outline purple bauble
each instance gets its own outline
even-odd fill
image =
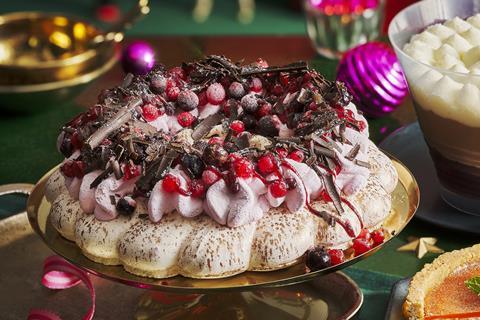
[[[407,84],[401,68],[394,51],[386,44],[378,42],[372,42],[358,46],[346,52],[340,62],[337,72],[337,80],[344,82],[352,94],[354,103],[368,116],[373,117],[378,117],[386,115],[394,111],[401,103],[407,94],[408,90]]]
[[[135,75],[143,75],[149,72],[153,67],[155,63],[155,54],[154,50],[147,42],[137,41],[127,45],[123,50],[121,58],[122,67],[126,73],[131,73]]]

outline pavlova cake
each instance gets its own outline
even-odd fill
[[[86,257],[102,264],[121,265],[129,272],[142,276],[162,278],[178,275],[195,278],[221,278],[247,271],[268,271],[280,269],[306,260],[311,269],[343,262],[343,250],[353,247],[358,255],[384,240],[380,227],[391,209],[391,194],[397,184],[397,173],[390,160],[368,139],[368,123],[350,100],[350,95],[341,83],[328,81],[302,62],[271,68],[262,58],[249,65],[234,63],[222,56],[209,56],[201,60],[170,69],[158,66],[144,76],[127,75],[120,86],[101,92],[95,105],[69,122],[62,128],[57,145],[65,158],[60,168],[51,175],[46,185],[46,197],[52,204],[49,220],[63,237],[76,243]]]

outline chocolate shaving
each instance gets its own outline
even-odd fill
[[[117,180],[122,178],[123,174],[121,170],[120,171],[120,166],[118,161],[114,159],[111,159],[109,162],[109,167],[110,165],[112,169],[115,176]]]
[[[330,197],[331,198],[335,208],[339,214],[342,214],[344,211],[339,193],[334,183],[332,175],[321,175],[321,178],[325,186],[327,193]],[[317,168],[317,173],[321,172],[318,167],[314,166]]]
[[[111,204],[115,206],[116,204],[116,199],[114,195],[110,195],[109,197],[110,201]]]
[[[173,162],[178,156],[179,154],[177,151],[173,150],[169,150],[163,157],[155,173],[155,178],[156,178],[160,179],[167,168],[169,168]]]
[[[334,158],[335,156],[335,152],[331,149],[326,148],[322,146],[316,145],[314,147],[314,151],[317,155],[321,155],[325,156],[329,158]]]
[[[351,161],[353,161],[356,157],[357,156],[360,149],[360,144],[357,143],[348,153],[345,157],[347,159]]]
[[[220,123],[223,118],[223,117],[220,113],[216,113],[216,114],[211,115],[206,118],[199,123],[195,128],[192,133],[192,136],[193,140],[199,140],[209,133],[212,128],[219,123]]]
[[[134,109],[142,104],[142,99],[137,97],[131,100],[122,108],[108,121],[104,124],[88,138],[84,143],[93,149],[100,145],[104,139],[108,137],[113,132],[118,129],[132,118],[132,113]]]
[[[132,82],[134,78],[134,75],[130,73],[128,73],[123,80],[121,85],[120,87],[124,89],[126,89]]]
[[[298,61],[300,62],[293,63],[285,66],[279,67],[274,67],[260,68],[252,70],[245,70],[240,73],[240,75],[244,77],[247,76],[262,74],[269,73],[290,72],[295,71],[300,71],[307,70],[308,66],[307,62],[302,61]]]
[[[90,185],[90,189],[95,188],[105,179],[113,172],[113,168],[111,166],[107,166],[107,168],[93,181]]]
[[[235,144],[240,150],[248,148],[250,145],[249,141],[249,137],[248,134],[242,134],[237,137],[234,142]]]
[[[371,167],[369,162],[368,164],[368,162],[357,159],[355,159],[354,162],[356,164],[359,166],[364,167],[370,169]]]

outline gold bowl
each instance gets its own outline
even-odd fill
[[[23,110],[38,109],[41,102],[44,106],[64,102],[80,92],[83,86],[107,71],[113,66],[117,59],[118,53],[118,48],[114,40],[92,46],[92,40],[102,32],[89,23],[77,18],[61,14],[33,12],[21,12],[0,16],[0,105],[2,109],[18,111]]]

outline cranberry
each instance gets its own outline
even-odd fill
[[[360,233],[357,237],[359,239],[363,239],[369,241],[371,237],[370,232],[369,233],[368,229],[362,229]]]
[[[251,81],[250,88],[251,90],[258,93],[262,91],[262,83],[260,79],[256,77],[253,77]]]
[[[288,151],[284,148],[276,148],[275,151],[281,159],[282,158],[286,158],[288,154]]]
[[[331,263],[331,265],[337,265],[343,263],[345,260],[345,256],[343,250],[337,249],[331,249],[327,251],[330,257]]]
[[[138,167],[134,164],[132,163],[128,163],[123,166],[123,179],[125,180],[129,180],[136,177],[140,175],[140,171]]]
[[[276,165],[272,155],[268,154],[263,156],[259,158],[257,163],[258,167],[258,169],[262,174],[266,175],[271,173],[275,171]]]
[[[180,92],[180,89],[176,86],[167,86],[166,92],[167,100],[172,101],[178,100],[177,99]]]
[[[257,97],[253,94],[250,94],[243,96],[240,102],[241,105],[244,110],[249,113],[254,113],[256,112],[258,108],[258,104]]]
[[[237,176],[243,178],[248,178],[252,177],[254,170],[252,163],[247,159],[243,158],[242,158],[235,160],[233,163],[233,169],[236,175]]]
[[[163,190],[169,193],[175,192],[179,190],[180,186],[180,182],[179,178],[171,174],[167,174],[164,178],[162,182],[162,186]]]
[[[284,86],[288,86],[288,85],[290,81],[289,75],[286,73],[280,73],[279,79],[281,84]]]
[[[171,76],[177,78],[181,79],[185,81],[187,78],[187,76],[184,70],[180,67],[172,67],[168,72]]]
[[[293,160],[297,162],[303,162],[305,157],[304,153],[300,150],[295,150],[289,153],[288,158]]]
[[[277,85],[273,85],[275,86],[273,87],[271,92],[276,96],[281,96],[283,93],[283,87],[279,84],[275,84]]]
[[[227,162],[232,163],[238,160],[242,159],[242,157],[236,153],[230,153],[227,158]]]
[[[207,98],[206,91],[203,91],[199,93],[198,96],[199,101],[198,105],[201,106],[205,106],[208,102]]]
[[[377,229],[379,230],[374,230],[371,234],[371,238],[373,241],[373,245],[376,246],[380,245],[381,244],[385,241],[385,237],[383,229]]]
[[[199,103],[199,99],[198,97],[193,91],[189,90],[184,90],[179,93],[177,98],[177,102],[180,108],[186,111],[190,111],[196,109]]]
[[[74,177],[81,178],[83,177],[85,168],[85,164],[81,161],[69,160],[62,165],[61,170],[63,174],[67,177],[74,178]]]
[[[353,247],[355,255],[356,256],[360,255],[369,251],[372,247],[369,242],[365,239],[358,238],[353,240]]]
[[[223,87],[220,83],[212,83],[208,88],[206,94],[208,102],[214,105],[219,105],[225,98],[225,91]]]
[[[230,129],[235,133],[233,134],[237,135],[244,131],[245,129],[244,123],[243,122],[239,120],[234,120],[230,125]]]
[[[203,198],[205,194],[206,188],[205,184],[202,179],[191,180],[190,187],[191,195],[196,198]]]
[[[245,94],[245,90],[242,84],[238,82],[232,82],[229,87],[228,91],[230,96],[234,98],[238,99],[242,98]]]
[[[158,110],[154,105],[150,104],[147,104],[142,107],[142,115],[144,119],[148,122],[150,122],[156,120],[159,116]]]
[[[282,180],[276,180],[269,184],[269,190],[272,196],[276,198],[280,198],[285,196],[287,194],[288,188],[287,184]]]
[[[262,104],[256,113],[259,118],[261,118],[270,114],[272,110],[272,106],[270,103],[266,102]]]
[[[83,145],[83,143],[80,139],[77,131],[75,131],[72,135],[70,139],[70,141],[74,149],[81,149]]]
[[[192,125],[195,120],[195,117],[190,113],[185,111],[177,115],[177,120],[179,124],[183,127],[188,127]]]
[[[222,145],[224,143],[224,139],[220,137],[213,137],[209,139],[208,143],[211,144],[218,144]]]
[[[317,103],[313,102],[311,102],[308,107],[308,110],[312,111],[316,111],[318,108],[318,107]]]
[[[207,187],[213,184],[219,180],[220,178],[220,176],[215,171],[210,169],[206,169],[202,174],[202,180],[204,183],[206,187]]]

